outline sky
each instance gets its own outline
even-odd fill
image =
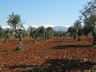
[[[25,27],[26,25],[26,27],[31,25],[34,26],[38,26],[42,25],[47,26],[67,26],[65,27],[72,26],[74,24],[74,20],[75,21],[79,18],[80,14],[80,12],[79,12],[88,1],[91,1],[89,0],[0,0],[0,26],[5,26],[9,25],[7,23],[9,13],[10,15],[13,11],[15,14],[19,14],[21,16],[21,20],[24,24]]]

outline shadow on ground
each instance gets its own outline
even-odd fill
[[[91,45],[66,45],[62,46],[56,46],[51,49],[60,49],[73,48],[87,48],[85,47],[89,48],[93,46]]]
[[[50,59],[52,60],[47,60],[46,62],[39,66],[30,65],[26,65],[14,66],[10,66],[7,68],[12,69],[19,69],[17,68],[26,69],[23,71],[17,71],[20,72],[63,72],[72,71],[77,72],[74,70],[79,70],[80,71],[92,69],[94,65],[95,67],[96,63],[86,62],[78,60],[74,60],[62,59]],[[28,69],[30,70],[27,70]]]

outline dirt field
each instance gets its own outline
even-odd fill
[[[48,41],[39,41],[38,43],[34,44],[33,44],[31,39],[24,40],[23,42],[23,46],[24,50],[22,51],[14,51],[18,44],[18,41],[16,40],[10,40],[5,44],[2,40],[0,43],[0,72],[80,72],[79,70],[83,71],[84,69],[87,72],[92,69],[95,72],[96,66],[96,47],[94,47],[90,44],[92,44],[92,38],[90,37],[86,38],[81,38],[83,39],[79,42],[75,41],[77,40],[67,39],[69,38],[63,39],[52,39]]]

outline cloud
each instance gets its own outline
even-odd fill
[[[70,26],[66,25],[57,25],[47,24],[43,24],[39,25],[33,24],[35,25],[24,25],[25,30],[26,29],[31,26],[37,28],[41,26],[44,26],[45,28],[49,27],[53,27],[60,26],[67,27],[68,28]]]

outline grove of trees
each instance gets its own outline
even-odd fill
[[[74,25],[69,27],[68,30],[69,31],[56,31],[52,29],[54,28],[50,27],[46,28],[43,26],[38,27],[40,28],[35,28],[30,26],[26,31],[23,26],[23,21],[22,23],[21,18],[19,14],[15,14],[15,13],[10,14],[7,22],[10,27],[10,30],[9,28],[5,29],[3,29],[0,25],[0,39],[4,38],[4,42],[6,43],[8,39],[12,38],[13,37],[18,38],[19,40],[19,44],[17,48],[15,49],[18,50],[22,50],[22,46],[23,38],[27,36],[27,37],[31,37],[32,38],[34,43],[37,42],[37,39],[41,39],[45,40],[45,41],[50,39],[53,38],[63,38],[67,36],[69,36],[74,39],[78,39],[76,40],[79,41],[82,39],[80,37],[84,35],[85,35],[87,38],[90,33],[93,37],[93,45],[96,45],[96,0],[91,0],[91,1],[86,4],[88,5],[85,5],[83,9],[80,11],[81,15],[79,19],[74,22]],[[82,25],[83,24],[85,25]]]
[[[72,26],[68,28],[68,32],[69,32],[71,37],[74,37],[75,40],[77,36],[79,38],[76,40],[80,41],[80,36],[85,35],[87,38],[88,34],[91,34],[93,36],[94,40],[93,41],[93,45],[96,45],[96,0],[91,0],[91,1],[87,3],[87,6],[86,4],[82,10],[80,10],[81,15],[79,20],[76,20],[76,21],[73,26]],[[81,21],[84,25],[82,27],[81,25]]]

